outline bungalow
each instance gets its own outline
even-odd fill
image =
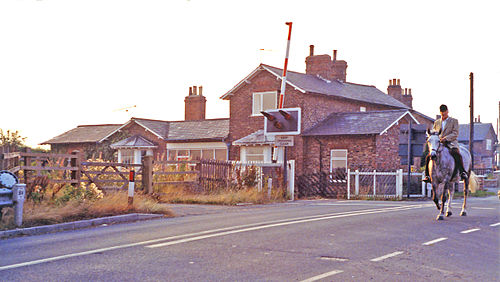
[[[229,119],[225,118],[215,119],[205,119],[205,111],[206,99],[202,94],[202,86],[199,87],[199,95],[197,91],[198,87],[194,86],[189,88],[189,94],[185,99],[185,121],[168,121],[138,118],[132,118],[124,124],[104,125],[82,125],[42,143],[50,145],[53,152],[69,153],[74,150],[84,152],[86,158],[95,158],[100,157],[104,159],[128,163],[141,163],[143,155],[152,155],[157,159],[181,160],[202,159],[228,160],[228,144],[227,140],[229,128]]]

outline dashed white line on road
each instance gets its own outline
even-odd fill
[[[491,227],[500,226],[500,222],[493,224],[490,225]]]
[[[401,251],[396,251],[398,252],[394,252],[380,257],[378,257],[370,260],[373,262],[378,262],[386,259],[389,258],[402,254],[404,253]]]
[[[472,207],[472,209],[476,209],[487,210],[494,210],[497,208],[493,208],[481,207]]]
[[[465,230],[460,232],[460,233],[465,234],[477,231],[481,230],[479,228],[475,228],[473,229]]]
[[[301,281],[302,282],[311,282],[319,280],[327,277],[332,276],[336,274],[342,273],[344,271],[340,270],[332,270],[334,271],[326,272],[326,273],[315,276]]]
[[[421,245],[424,245],[428,246],[442,241],[449,239],[445,237],[441,237],[443,238],[440,238],[426,242]]]

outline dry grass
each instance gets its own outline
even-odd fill
[[[102,198],[94,201],[86,201],[82,202],[76,201],[70,201],[63,205],[56,205],[47,201],[40,203],[35,203],[32,201],[25,202],[23,214],[23,227],[27,227],[59,223],[92,218],[125,214],[130,213],[148,213],[163,214],[167,216],[174,216],[170,209],[158,203],[156,199],[144,195],[136,194],[134,198],[134,202],[132,206],[128,206],[128,196],[126,192],[116,192],[108,194]],[[14,228],[13,221],[13,210],[10,208],[4,210],[4,215],[0,223],[0,230],[2,230]]]
[[[169,187],[164,187],[160,190],[160,194],[159,198],[160,202],[169,203],[201,204],[228,205],[234,205],[240,203],[264,204],[274,202],[283,202],[287,199],[283,196],[283,191],[279,189],[272,190],[271,197],[268,197],[267,191],[260,192],[255,188],[250,188],[235,190],[223,190],[206,193],[198,193],[190,192],[187,188],[171,186]]]

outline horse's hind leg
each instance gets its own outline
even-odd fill
[[[464,198],[463,203],[462,210],[460,214],[460,216],[466,216],[467,214],[466,207],[468,191],[469,183],[469,179],[465,179],[464,182]]]
[[[446,217],[450,217],[452,214],[452,209],[451,204],[452,206],[452,200],[454,195],[455,185],[457,184],[453,183],[450,183],[448,187],[448,195],[449,197],[447,202]]]

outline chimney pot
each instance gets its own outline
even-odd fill
[[[192,93],[192,87],[189,87],[189,94],[191,97]]]
[[[411,95],[411,88],[408,89],[408,94]]]
[[[309,56],[313,56],[314,54],[314,45],[310,45],[309,48],[310,46],[310,52]]]
[[[389,80],[389,86],[393,85],[392,84],[392,80],[390,78]]]
[[[397,79],[397,85],[400,85],[400,79]]]
[[[396,83],[396,79],[393,79],[393,85],[398,85]]]
[[[193,86],[193,95],[197,95],[197,86]]]
[[[337,50],[333,50],[333,61],[335,62],[337,58]]]
[[[404,93],[406,96],[408,93],[408,88],[405,88]]]
[[[199,86],[199,95],[202,96],[203,96],[202,93],[203,87],[201,86]]]

